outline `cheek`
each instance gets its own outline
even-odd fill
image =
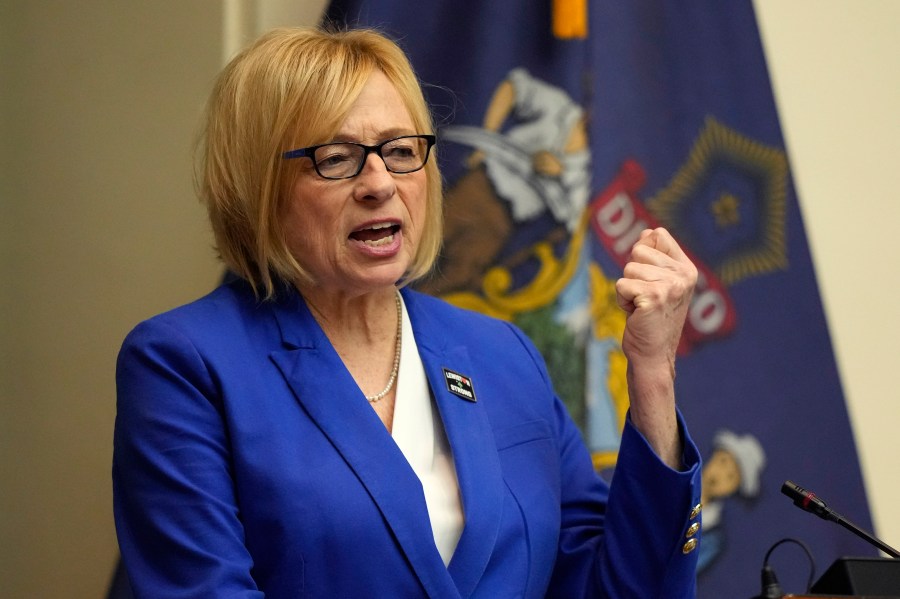
[[[336,225],[337,214],[327,214],[328,202],[323,199],[324,191],[306,181],[301,181],[295,185],[289,204],[286,208],[283,224],[287,241],[289,247],[306,250],[311,247],[317,248],[321,242]]]
[[[287,246],[294,257],[304,268],[310,268],[314,262],[319,262],[326,251],[326,245],[330,229],[329,225],[333,223],[333,219],[323,219],[312,210],[307,209],[301,210],[291,207],[285,216],[284,229]]]
[[[425,226],[427,210],[427,186],[426,179],[423,172],[423,176],[409,186],[406,195],[406,207],[409,214],[410,223],[415,234],[416,242],[420,239]]]
[[[734,471],[729,472],[725,479],[723,483],[727,489],[731,490],[735,490],[739,487],[741,480],[740,473],[736,470],[732,470]]]
[[[336,237],[336,230],[333,225],[333,219],[311,219],[304,222],[297,240],[298,244],[309,252],[313,252],[318,255],[330,252],[334,245],[334,241]]]
[[[292,205],[285,213],[282,220],[284,232],[288,247],[295,253],[301,240],[305,237],[304,225],[307,217],[297,212]]]

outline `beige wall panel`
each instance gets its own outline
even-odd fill
[[[900,482],[896,462],[900,432],[900,355],[895,344],[900,335],[900,252],[896,223],[900,222],[900,111],[900,3],[893,0],[754,0],[757,12],[794,176],[842,378],[877,531],[891,546],[900,546],[900,514],[895,507],[900,498]]]
[[[0,533],[0,596],[98,598],[105,592],[117,551],[112,523],[110,469],[114,401],[114,362],[122,338],[137,321],[211,289],[219,275],[202,207],[194,199],[190,166],[192,143],[211,80],[220,65],[221,7],[214,1],[156,0],[149,2],[35,0],[2,3],[3,177],[3,301],[2,354],[3,360]]]

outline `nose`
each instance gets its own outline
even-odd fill
[[[393,196],[396,186],[394,176],[388,171],[382,158],[376,152],[372,152],[367,155],[362,169],[358,176],[354,178],[355,186],[355,199],[365,201],[384,201]]]

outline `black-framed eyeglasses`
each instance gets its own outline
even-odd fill
[[[414,172],[423,168],[427,161],[432,147],[436,141],[436,136],[423,134],[396,137],[371,146],[349,142],[335,142],[287,151],[282,154],[282,158],[289,159],[304,157],[310,158],[318,175],[327,179],[345,179],[357,176],[361,172],[369,153],[376,153],[383,161],[387,170],[392,173],[403,174]]]

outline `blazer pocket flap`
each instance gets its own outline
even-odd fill
[[[553,435],[550,425],[544,420],[531,420],[500,429],[494,431],[495,441],[499,451],[534,441],[547,439],[551,439]]]

